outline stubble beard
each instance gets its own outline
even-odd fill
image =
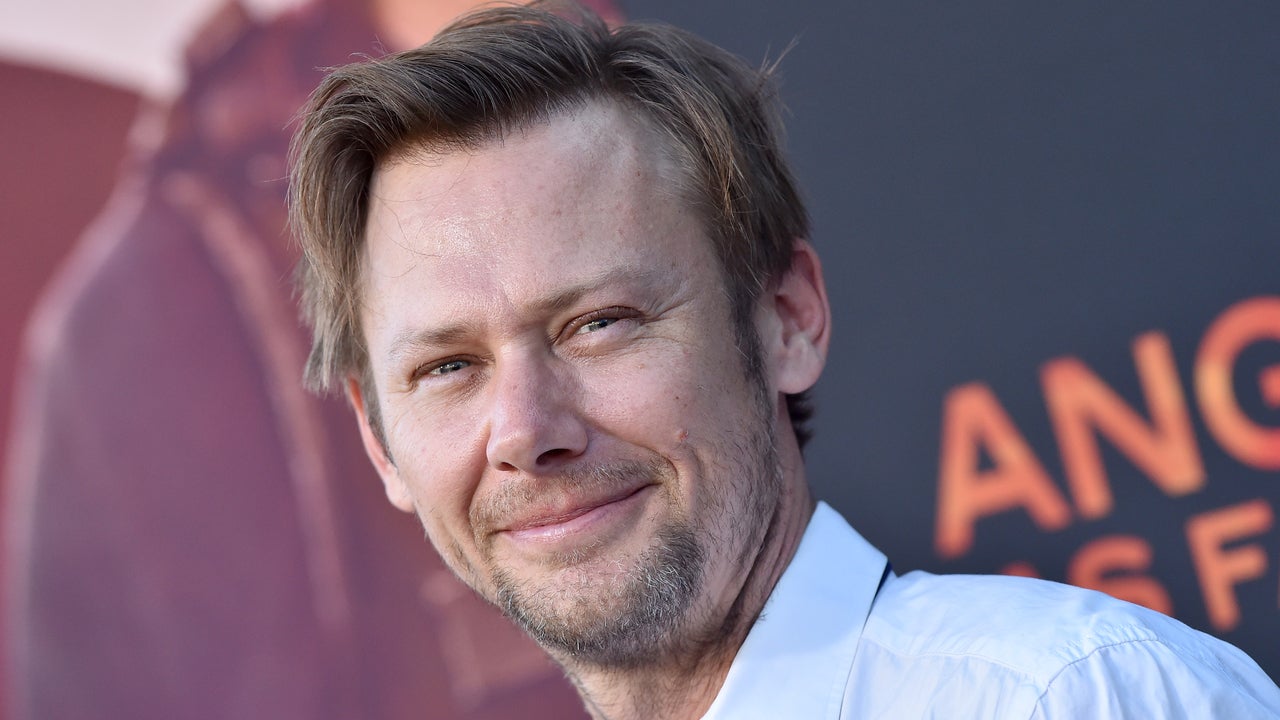
[[[496,602],[503,612],[553,655],[568,661],[600,667],[625,668],[642,664],[669,643],[665,640],[678,630],[682,619],[701,588],[706,559],[704,547],[688,524],[672,523],[658,532],[654,545],[643,552],[632,567],[607,577],[576,577],[554,588],[531,589],[504,571],[495,572]]]
[[[712,470],[729,476],[722,484],[726,494],[707,510],[722,520],[723,527],[700,523],[682,515],[672,518],[656,532],[653,544],[639,555],[631,565],[610,576],[568,574],[557,587],[533,587],[500,568],[492,573],[493,601],[510,618],[556,658],[576,664],[611,669],[635,668],[683,650],[693,651],[725,641],[739,620],[737,602],[729,610],[729,617],[715,617],[715,608],[697,607],[711,554],[735,552],[728,560],[740,569],[749,568],[764,540],[778,506],[782,483],[772,415],[761,387],[759,397],[747,424],[751,429],[735,438],[722,465]]]

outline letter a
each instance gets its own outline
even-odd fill
[[[935,549],[942,558],[954,558],[966,553],[972,547],[976,520],[1021,507],[1042,530],[1049,531],[1062,529],[1071,522],[1070,509],[1065,499],[1003,409],[992,391],[985,384],[973,383],[951,390],[944,402]],[[979,447],[985,447],[996,467],[986,470],[979,470]]]

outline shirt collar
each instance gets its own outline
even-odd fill
[[[858,642],[887,564],[885,556],[868,543],[831,507],[820,501],[793,558],[740,649],[717,696],[702,720],[793,717],[809,719],[838,718]]]

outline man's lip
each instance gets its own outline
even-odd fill
[[[583,501],[576,501],[571,505],[544,508],[528,514],[503,526],[498,532],[514,533],[566,523],[599,508],[628,499],[652,485],[650,482],[601,497]]]

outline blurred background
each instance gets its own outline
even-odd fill
[[[817,435],[807,452],[814,488],[893,559],[896,571],[1025,573],[1100,589],[1170,614],[1243,647],[1275,678],[1280,669],[1280,163],[1280,8],[1270,3],[1010,3],[596,0],[609,18],[657,19],[689,28],[759,64],[785,54],[781,72],[790,148],[812,213],[837,320],[831,363],[817,391]],[[438,0],[118,0],[110,3],[10,0],[0,11],[0,458],[3,476],[3,718],[457,718],[582,716],[575,695],[540,652],[446,573],[414,521],[387,506],[341,402],[308,397],[297,382],[306,347],[287,282],[295,254],[282,222],[288,120],[328,66],[417,44],[473,2]]]

